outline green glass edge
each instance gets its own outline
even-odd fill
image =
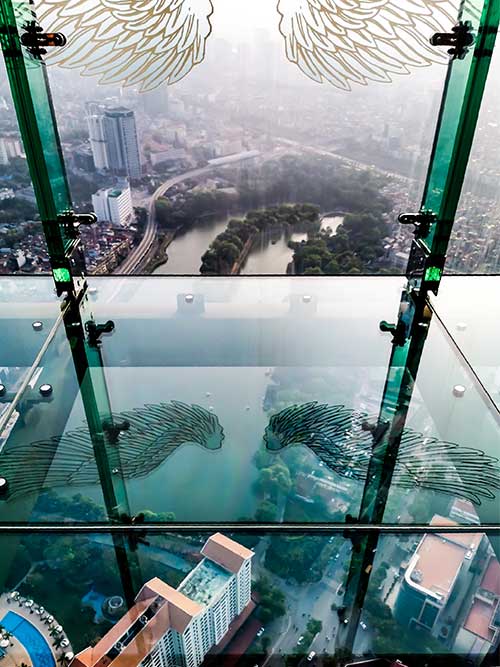
[[[42,60],[33,56],[21,45],[20,36],[26,21],[36,19],[31,5],[24,0],[0,0],[0,39],[15,108],[35,194],[49,249],[49,253],[54,266],[63,261],[76,241],[74,235],[70,233],[68,227],[58,222],[57,217],[71,211],[72,205],[63,157],[45,65]]]
[[[484,4],[474,0],[470,0],[463,5],[460,21],[471,21],[476,38],[475,44],[463,61],[458,59],[451,62],[448,73],[439,117],[437,130],[423,196],[421,210],[432,210],[436,215],[436,222],[432,224],[429,232],[423,240],[424,244],[432,255],[445,256],[464,180],[495,42],[500,18],[500,0],[484,0]]]

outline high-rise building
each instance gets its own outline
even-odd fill
[[[108,161],[108,168],[115,173],[127,176],[133,180],[141,177],[141,164],[135,117],[134,112],[123,107],[105,109],[103,122]]]
[[[176,590],[157,578],[152,579],[143,586],[136,597],[135,604],[95,646],[87,648],[75,657],[72,667],[154,667],[198,667],[203,661],[208,652],[222,640],[227,633],[230,625],[251,603],[251,560],[254,555],[252,551],[222,534],[218,533],[211,536],[200,551],[204,557],[182,582]]]
[[[109,169],[109,165],[107,153],[103,119],[104,107],[98,103],[89,101],[86,105],[86,115],[89,132],[89,137],[95,168],[99,170]]]
[[[103,170],[109,170],[116,174],[133,179],[140,178],[142,172],[135,116],[133,111],[122,107],[109,107],[90,101],[86,106],[90,143],[96,169]]]

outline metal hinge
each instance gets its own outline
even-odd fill
[[[401,224],[406,225],[410,224],[415,226],[414,232],[416,238],[423,238],[427,236],[430,230],[430,226],[436,221],[436,216],[432,211],[428,210],[413,214],[415,213],[404,213],[399,215],[398,220]]]
[[[451,46],[447,53],[454,59],[464,59],[468,52],[469,48],[474,42],[475,38],[472,32],[472,25],[470,21],[460,21],[452,28],[451,32],[445,33],[436,33],[429,39],[432,46]]]
[[[62,47],[66,45],[67,41],[65,36],[61,33],[45,33],[40,25],[35,21],[28,21],[23,27],[25,31],[20,38],[21,44],[26,47],[31,54],[36,57],[40,57],[48,52],[45,47]]]
[[[71,236],[77,232],[80,225],[84,225],[85,226],[95,224],[97,221],[97,217],[95,213],[80,213],[78,214],[73,211],[67,211],[57,216],[57,222],[66,227]]]
[[[102,343],[101,338],[103,334],[109,334],[113,332],[115,328],[114,321],[109,320],[104,324],[96,324],[94,320],[90,320],[85,323],[85,329],[88,335],[88,342],[91,347],[99,347]]]

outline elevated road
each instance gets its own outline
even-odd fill
[[[260,157],[260,153],[256,151],[240,153],[217,160],[205,167],[188,171],[171,178],[163,183],[153,194],[149,203],[148,212],[148,219],[144,235],[138,246],[134,248],[127,258],[120,266],[115,269],[114,274],[121,275],[127,275],[134,274],[139,268],[144,261],[151,250],[157,234],[157,225],[155,213],[157,200],[164,195],[170,188],[181,183],[186,180],[208,174],[222,166]]]

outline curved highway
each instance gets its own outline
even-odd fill
[[[254,151],[237,154],[215,162],[205,167],[192,170],[176,176],[166,181],[155,191],[150,200],[148,212],[148,220],[144,235],[139,245],[131,252],[127,258],[114,272],[114,274],[122,275],[133,274],[139,267],[151,249],[157,233],[157,226],[155,212],[155,205],[158,198],[162,196],[172,187],[179,184],[188,179],[201,176],[215,170],[224,165],[261,157],[260,153]]]

